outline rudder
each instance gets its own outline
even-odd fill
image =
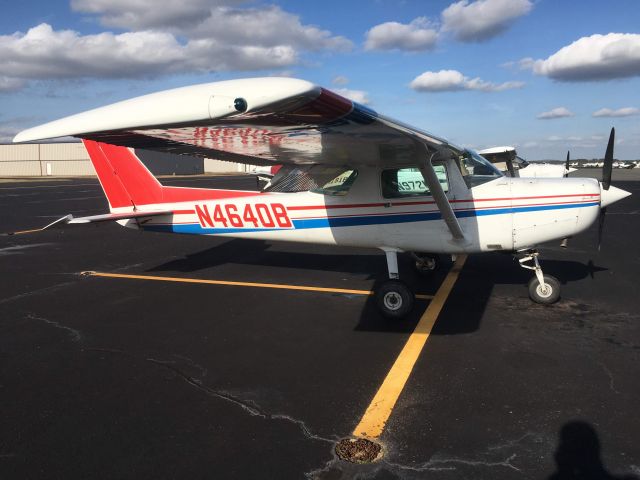
[[[162,186],[134,153],[127,148],[89,140],[83,141],[107,199],[111,210],[126,207],[135,207],[139,205],[161,203],[163,199]]]

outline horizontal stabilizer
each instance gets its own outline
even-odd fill
[[[60,227],[71,224],[84,224],[131,219],[138,219],[164,215],[170,215],[174,212],[170,210],[168,211],[132,212],[114,213],[103,214],[83,217],[73,217],[73,215],[69,214],[41,228],[6,233],[3,235],[14,235],[39,232],[56,227]]]
[[[170,210],[168,211],[138,212],[111,213],[91,216],[72,218],[66,223],[71,224],[80,224],[95,223],[109,221],[113,221],[129,219],[134,219],[164,215],[170,215],[174,212]]]

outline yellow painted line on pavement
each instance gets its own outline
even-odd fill
[[[108,278],[131,279],[139,280],[158,281],[184,283],[235,286],[278,289],[304,291],[365,295],[373,295],[374,292],[366,290],[344,289],[296,285],[260,283],[216,280],[157,276],[109,273],[92,271],[80,272],[83,275]],[[429,300],[434,297],[430,295],[419,294],[415,297],[425,300]]]
[[[407,381],[441,311],[457,280],[466,260],[466,255],[460,255],[425,311],[387,375],[353,433],[353,436],[373,438],[377,438],[381,435],[397,401]]]

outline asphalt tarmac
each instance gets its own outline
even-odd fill
[[[0,237],[0,479],[53,479],[346,478],[517,479],[640,478],[640,300],[638,296],[640,177],[635,171],[614,171],[614,184],[634,194],[608,209],[601,252],[597,250],[595,228],[570,241],[568,250],[552,244],[542,250],[542,267],[563,282],[562,301],[548,308],[530,303],[526,287],[530,275],[505,254],[474,255],[467,260],[380,437],[385,454],[382,460],[368,465],[351,464],[334,456],[335,443],[353,432],[429,302],[419,300],[411,318],[393,325],[379,316],[368,295],[84,276],[82,271],[367,290],[387,272],[384,257],[377,251],[135,232],[112,224]],[[39,227],[69,212],[77,216],[107,212],[107,203],[95,178],[0,182],[0,232]],[[401,258],[401,274],[418,292],[434,295],[451,267],[447,261],[431,278],[420,278],[412,271],[410,258]],[[197,177],[161,180],[170,185],[252,188],[256,181],[250,177]]]

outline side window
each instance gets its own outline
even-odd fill
[[[398,198],[416,196],[430,196],[431,194],[419,168],[412,167],[410,168],[404,168],[383,170],[381,178],[382,192],[384,198]],[[441,185],[444,191],[448,192],[448,181],[445,165],[434,165],[434,169]]]
[[[353,184],[357,176],[357,170],[349,169],[329,167],[320,172],[314,174],[314,181],[320,182],[317,188],[311,189],[312,192],[326,195],[341,196],[346,195]]]

